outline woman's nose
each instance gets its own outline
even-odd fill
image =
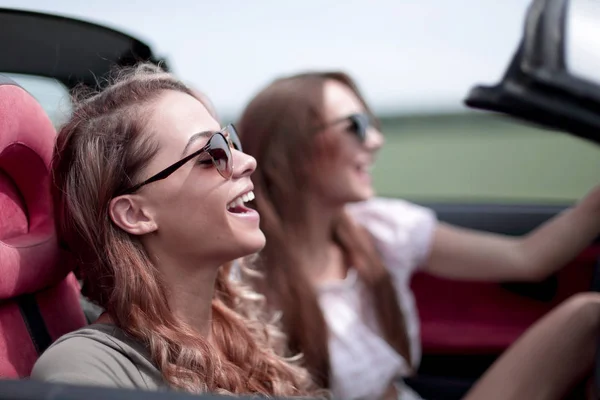
[[[232,153],[234,169],[233,174],[234,178],[239,178],[251,175],[255,171],[257,166],[257,162],[255,158],[247,154],[237,150],[232,149]]]
[[[384,145],[385,139],[382,133],[378,130],[372,127],[367,129],[367,134],[365,140],[365,144],[364,142],[365,147],[371,151],[377,151]]]

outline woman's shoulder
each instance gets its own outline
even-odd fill
[[[106,323],[95,323],[66,334],[62,336],[57,340],[44,352],[43,356],[49,354],[51,350],[76,348],[86,351],[93,351],[115,353],[128,353],[127,348],[136,347],[136,341],[128,336],[123,330],[114,325]]]
[[[435,212],[431,209],[402,199],[390,198],[376,197],[366,201],[350,204],[346,206],[346,210],[355,220],[355,221],[369,229],[373,226],[377,227],[400,228],[404,228],[408,229],[417,227],[421,224],[430,224],[436,220]]]
[[[60,383],[128,388],[155,389],[160,386],[160,374],[148,359],[147,352],[141,344],[130,338],[121,330],[115,326],[106,324],[94,324],[62,336],[45,351],[35,364],[31,375],[31,379]]]
[[[367,229],[374,239],[387,262],[394,265],[398,264],[407,265],[412,269],[423,262],[429,252],[434,232],[437,225],[437,216],[432,209],[401,199],[376,197],[363,202],[348,205],[346,210],[357,223]]]

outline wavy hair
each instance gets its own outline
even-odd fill
[[[237,125],[244,150],[257,159],[258,166],[252,178],[256,195],[255,206],[261,216],[261,229],[268,238],[256,267],[265,277],[264,283],[258,281],[257,289],[266,295],[270,303],[283,312],[283,325],[291,350],[302,353],[308,368],[316,382],[322,387],[330,387],[330,368],[327,327],[316,293],[304,271],[304,258],[293,245],[306,228],[306,211],[312,193],[301,189],[308,187],[315,171],[306,167],[314,165],[324,153],[335,157],[336,145],[317,134],[326,123],[323,114],[323,93],[326,82],[330,80],[338,81],[352,90],[368,112],[372,114],[358,88],[348,75],[338,72],[317,72],[296,75],[276,80],[253,98],[244,111]],[[343,251],[349,266],[353,266],[367,287],[383,337],[410,365],[411,359],[409,342],[403,313],[389,273],[369,233],[343,211],[338,217],[331,233],[333,239]]]
[[[136,67],[120,70],[102,91],[85,95],[79,102],[71,118],[59,132],[52,168],[54,202],[59,240],[73,254],[88,297],[106,310],[119,328],[147,346],[153,361],[162,374],[166,383],[176,389],[197,393],[259,394],[270,396],[288,396],[323,395],[313,391],[314,386],[307,371],[296,365],[297,361],[284,358],[285,337],[264,311],[264,298],[239,282],[231,279],[229,264],[220,268],[212,301],[214,346],[172,313],[168,305],[165,283],[138,238],[118,228],[109,217],[109,204],[114,195],[132,184],[142,168],[157,152],[156,145],[144,134],[151,103],[163,91],[172,90],[194,95],[193,91],[156,65],[142,64]],[[242,279],[247,270],[242,267]]]

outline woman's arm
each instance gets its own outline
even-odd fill
[[[529,280],[541,280],[561,268],[575,257],[596,238],[600,232],[600,187],[597,187],[575,206],[565,211],[524,237],[512,237],[470,230],[440,223],[435,232],[429,257],[424,267],[426,271],[439,276],[467,280],[504,281]]]

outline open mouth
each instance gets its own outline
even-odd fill
[[[249,191],[239,196],[232,201],[227,205],[227,211],[237,214],[247,213],[253,211],[253,210],[246,204],[253,201],[255,197],[253,191]]]

